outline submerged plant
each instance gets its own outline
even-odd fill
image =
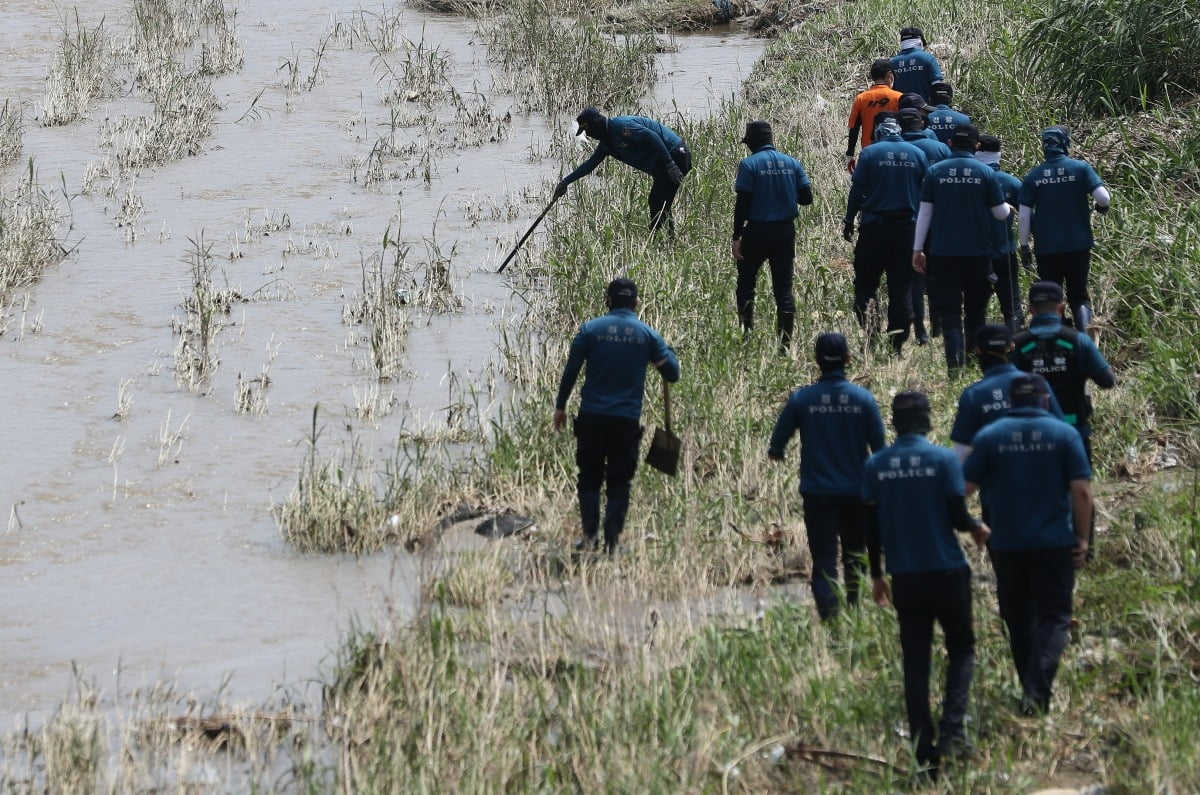
[[[45,126],[67,125],[83,116],[89,103],[109,91],[115,81],[112,48],[102,19],[94,28],[89,29],[82,24],[76,8],[73,23],[65,22],[59,49],[52,64],[47,80],[47,90],[42,102],[41,123]]]
[[[0,110],[0,166],[10,164],[18,159],[22,151],[24,130],[22,106],[18,103],[6,98]]]
[[[411,323],[406,306],[412,301],[413,283],[411,275],[401,266],[409,248],[399,240],[392,238],[390,226],[385,232],[381,250],[362,261],[362,291],[354,300],[343,307],[343,321],[349,324],[366,326],[366,333],[358,340],[365,342],[370,350],[369,363],[380,380],[391,380],[401,372],[406,336]]]
[[[35,282],[46,268],[61,261],[67,253],[59,236],[64,214],[58,202],[39,184],[33,160],[30,159],[26,178],[17,183],[14,189],[0,190],[0,300],[7,299],[13,289]]]

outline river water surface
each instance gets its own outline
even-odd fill
[[[135,182],[106,197],[102,184],[82,194],[88,169],[107,155],[100,142],[104,120],[148,112],[143,101],[119,97],[94,101],[87,118],[67,126],[41,127],[36,120],[66,11],[48,0],[7,0],[0,9],[0,95],[26,105],[23,160],[2,173],[6,187],[25,176],[32,157],[42,186],[70,193],[68,241],[76,250],[17,300],[0,344],[0,401],[5,419],[0,467],[0,505],[9,517],[0,537],[0,712],[8,729],[17,715],[46,715],[69,689],[73,662],[108,694],[163,679],[206,695],[230,677],[225,693],[261,700],[278,685],[301,687],[314,679],[354,617],[369,623],[382,606],[411,604],[417,564],[403,551],[356,558],[298,555],[282,541],[270,510],[293,489],[315,403],[325,424],[354,430],[371,450],[387,455],[400,430],[443,424],[453,378],[469,380],[495,365],[497,329],[521,310],[495,266],[540,208],[563,164],[538,156],[559,120],[515,112],[507,138],[436,158],[431,178],[403,178],[365,189],[353,172],[387,120],[369,50],[327,48],[313,89],[290,94],[282,87],[288,61],[310,70],[321,40],[359,7],[331,0],[243,0],[237,6],[237,36],[246,51],[243,69],[214,81],[222,109],[200,155],[140,171]],[[432,243],[448,258],[463,311],[420,317],[408,336],[403,377],[380,386],[342,317],[343,306],[361,289],[362,262],[377,251],[388,227],[423,257]],[[636,113],[705,115],[736,94],[762,49],[761,43],[733,31],[677,37],[678,51],[660,56],[660,83]],[[236,304],[216,340],[220,363],[208,389],[190,391],[173,377],[174,319],[192,279],[186,255],[202,234],[217,260],[219,285],[268,299]],[[404,34],[452,56],[456,86],[490,89],[490,68],[472,20],[402,9]],[[81,21],[119,33],[131,13],[127,4],[102,0],[79,9]],[[266,365],[271,379],[263,412],[237,411],[237,379],[258,377]],[[360,421],[354,406],[374,384],[395,398],[396,410],[371,422]],[[128,190],[141,202],[132,226],[116,221]],[[481,219],[480,207],[519,206],[499,221]],[[502,115],[511,98],[489,97]],[[117,419],[122,389],[129,403]]]

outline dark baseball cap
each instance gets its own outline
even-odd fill
[[[590,106],[586,108],[577,116],[576,121],[578,126],[575,135],[577,136],[583,132],[590,123],[603,120],[605,117],[598,108]]]
[[[900,39],[903,40],[918,38],[924,41],[925,37],[921,28],[913,26],[909,26],[901,29],[899,33]]]
[[[607,295],[610,300],[615,303],[628,303],[636,301],[638,293],[636,283],[630,279],[626,278],[618,278],[611,281],[607,289]]]
[[[935,101],[938,99],[943,99],[948,103],[953,97],[953,89],[951,85],[944,81],[936,81],[930,85],[930,99]]]
[[[888,74],[892,72],[892,67],[890,59],[884,58],[875,59],[870,68],[870,78],[876,80],[884,77]]]
[[[1010,383],[1010,401],[1014,407],[1021,406],[1039,406],[1048,392],[1044,381],[1041,377],[1030,374],[1022,374],[1015,377]]]
[[[815,345],[815,354],[818,361],[831,363],[836,362],[843,362],[849,355],[849,348],[845,336],[836,332],[827,332],[818,336]]]
[[[902,128],[906,130],[914,128],[920,129],[925,125],[923,113],[916,108],[911,107],[902,109],[896,114]]]
[[[980,142],[980,132],[974,125],[968,124],[962,124],[955,127],[951,135],[949,143],[952,148],[958,147],[963,148],[971,148]]]
[[[976,347],[984,352],[995,353],[1003,356],[1008,350],[1012,340],[1011,330],[1005,325],[994,323],[988,323],[979,327],[976,331],[974,337]]]
[[[892,411],[896,413],[914,411],[922,411],[927,412],[931,411],[931,404],[926,394],[919,391],[903,391],[896,394],[892,401]]]
[[[910,92],[902,95],[898,106],[900,110],[909,109],[916,109],[922,111],[929,112],[935,110],[933,106],[929,104],[924,96],[918,93]]]
[[[1063,287],[1054,281],[1038,281],[1031,285],[1029,291],[1029,302],[1032,304],[1051,303],[1062,303],[1064,299]]]

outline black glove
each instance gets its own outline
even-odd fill
[[[1111,206],[1107,204],[1103,205],[1097,204],[1094,207],[1095,212],[1101,215],[1107,214]]]
[[[844,219],[842,235],[843,239],[847,242],[853,242],[854,231],[854,225],[853,220],[848,219]]]
[[[683,173],[677,164],[673,160],[667,164],[666,169],[668,175],[675,184],[681,183],[683,177]]]
[[[1019,247],[1019,254],[1022,267],[1030,272],[1034,271],[1033,258],[1031,250],[1027,244]]]
[[[553,197],[556,199],[560,198],[566,194],[568,185],[567,181],[560,181],[556,186],[554,190]]]

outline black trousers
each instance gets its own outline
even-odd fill
[[[991,267],[995,280],[992,286],[999,303],[1002,315],[1007,326],[1014,332],[1023,327],[1023,313],[1017,256],[1014,252],[991,258]]]
[[[995,574],[999,611],[1007,629],[1012,657],[1025,696],[1044,710],[1048,709],[1053,682],[1068,635],[1075,579],[1071,547],[1012,551],[990,549],[989,553]]]
[[[653,181],[648,200],[651,231],[656,230],[666,223],[670,236],[674,236],[674,224],[671,212],[674,200],[680,185],[671,179],[664,164],[659,164],[652,173]],[[690,151],[685,144],[670,151],[671,158],[685,176],[692,168]]]
[[[580,412],[574,422],[574,432],[577,440],[576,461],[579,470],[577,488],[583,533],[586,539],[596,539],[600,528],[601,486],[606,488],[606,504],[603,527],[606,546],[613,549],[622,533],[630,501],[631,481],[637,469],[641,428],[637,421],[615,416]]]
[[[1074,307],[1090,303],[1088,287],[1091,248],[1077,251],[1049,254],[1036,253],[1036,262],[1039,279],[1053,281],[1064,286],[1067,306]]]
[[[866,508],[857,496],[802,494],[804,518],[812,560],[811,586],[819,615],[823,619],[829,619],[838,612],[839,598],[837,591],[839,547],[843,573],[846,604],[857,605],[862,581],[866,575]]]
[[[911,737],[916,745],[916,758],[923,763],[933,761],[935,755],[933,725],[930,703],[931,650],[934,624],[941,625],[948,659],[938,736],[940,742],[963,737],[963,727],[975,660],[969,567],[944,571],[892,575],[892,593],[898,619],[903,660],[905,702]]]
[[[795,303],[793,291],[794,275],[795,228],[793,220],[772,222],[750,222],[745,228],[742,238],[742,260],[737,262],[737,275],[735,293],[738,313],[747,328],[752,322],[759,273],[763,264],[769,262],[773,294],[778,318],[795,315]]]
[[[947,367],[952,370],[966,366],[966,335],[973,335],[976,329],[985,323],[987,307],[991,292],[989,256],[942,256],[931,254],[927,258],[927,270],[926,279],[930,297],[931,311],[940,314]]]
[[[854,312],[861,326],[865,326],[868,303],[876,298],[881,279],[886,273],[888,298],[887,317],[887,333],[896,345],[907,339],[914,315],[911,290],[914,272],[911,266],[911,249],[915,225],[911,222],[894,222],[882,221],[864,224],[860,228],[854,252]]]

